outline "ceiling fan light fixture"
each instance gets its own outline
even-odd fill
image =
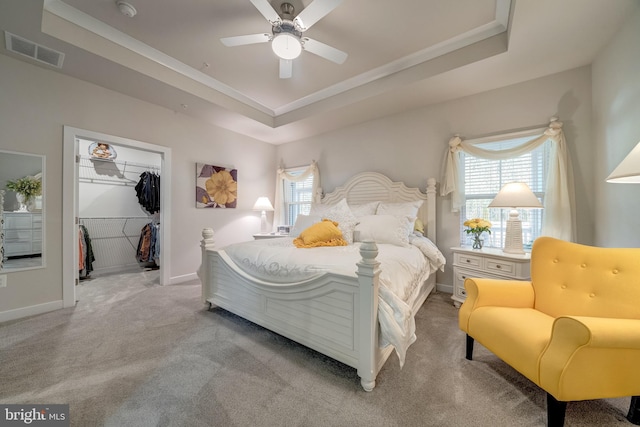
[[[288,33],[281,33],[276,35],[275,35],[271,43],[271,47],[274,52],[279,58],[287,60],[291,60],[296,58],[301,55],[302,50],[302,46],[300,40],[294,36]]]

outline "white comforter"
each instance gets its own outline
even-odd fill
[[[392,345],[397,353],[402,367],[404,363],[407,348],[415,341],[415,323],[410,300],[414,295],[416,288],[426,280],[430,274],[444,266],[445,260],[443,255],[429,239],[417,236],[411,236],[409,247],[403,247],[387,244],[378,244],[379,253],[376,259],[381,263],[378,316],[380,325],[380,346]],[[356,263],[361,259],[359,242],[349,246],[310,248],[300,249],[293,246],[291,237],[259,240],[226,246],[222,251],[240,268],[252,276],[273,283],[290,283],[309,279],[329,272],[342,275],[356,277]]]

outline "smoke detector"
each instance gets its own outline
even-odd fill
[[[121,13],[126,16],[131,18],[135,16],[137,13],[137,11],[134,6],[127,2],[122,0],[117,0],[116,4]]]

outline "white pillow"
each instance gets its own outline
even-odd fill
[[[409,246],[409,235],[412,231],[415,217],[407,216],[381,215],[370,215],[359,218],[359,222],[355,228],[355,235],[358,236],[358,241],[363,241],[370,240],[379,243],[386,243],[398,246]]]
[[[315,216],[300,214],[296,216],[296,221],[290,233],[290,235],[294,237],[298,237],[302,231],[314,224],[321,221],[321,219],[319,216]]]
[[[375,215],[378,207],[380,203],[379,201],[372,202],[363,204],[353,204],[349,205],[349,207],[356,218],[361,217],[367,215]]]
[[[389,203],[381,202],[378,207],[376,213],[378,215],[385,215],[408,216],[417,217],[417,214],[424,201],[422,200],[417,200],[415,201],[409,202]]]
[[[343,232],[343,237],[349,244],[353,244],[353,231],[357,222],[356,218],[352,213],[347,203],[346,199],[343,198],[341,201],[334,205],[329,205],[315,204],[311,206],[310,215],[320,216],[323,219],[330,219],[338,223],[338,228]]]

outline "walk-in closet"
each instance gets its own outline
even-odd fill
[[[79,249],[78,268],[80,281],[117,273],[158,270],[161,266],[160,257],[161,246],[160,231],[160,195],[162,158],[161,154],[103,141],[78,138],[78,245]]]

